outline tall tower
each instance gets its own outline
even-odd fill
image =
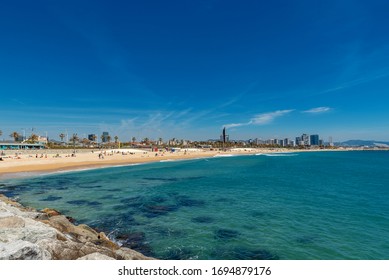
[[[333,147],[334,146],[333,141],[333,139],[331,135],[329,138],[329,146]]]
[[[227,143],[229,141],[228,137],[229,137],[226,133],[226,129],[224,126],[222,133],[222,135],[220,135],[220,139],[223,145],[223,149],[224,147],[226,142]]]

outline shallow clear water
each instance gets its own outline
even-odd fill
[[[40,209],[47,207],[54,208],[75,219],[79,223],[86,223],[109,234],[119,242],[153,257],[165,259],[389,259],[389,152],[379,151],[359,152],[320,152],[224,157],[182,161],[172,161],[49,175],[26,179],[14,179],[1,182],[0,191],[9,196],[17,196],[21,203]]]

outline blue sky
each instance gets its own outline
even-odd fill
[[[223,125],[227,127],[231,139],[294,137],[303,133],[318,134],[326,141],[330,135],[336,141],[351,139],[389,140],[389,31],[389,1],[231,1],[227,0],[187,1],[39,1],[7,1],[0,6],[0,129],[5,139],[12,131],[29,134],[31,130],[58,139],[61,132],[76,133],[82,137],[91,133],[100,134],[107,131],[125,141],[133,138],[180,138],[202,140],[219,138]]]

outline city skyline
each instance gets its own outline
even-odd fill
[[[382,1],[359,1],[349,2],[329,1],[318,3],[304,1],[277,3],[273,2],[247,1],[243,3],[235,1],[172,1],[168,3],[157,1],[107,3],[103,1],[58,3],[51,1],[20,1],[3,3],[0,19],[0,78],[1,105],[0,129],[3,133],[0,139],[7,138],[12,131],[28,134],[33,130],[43,136],[58,139],[60,133],[76,133],[82,137],[92,134],[99,136],[105,131],[126,141],[132,138],[168,139],[173,138],[196,140],[219,139],[222,128],[226,127],[231,139],[285,139],[306,133],[318,134],[325,141],[331,137],[337,142],[353,139],[389,141],[389,96],[387,92],[389,85],[389,20],[386,14],[389,4]]]
[[[266,144],[286,146],[317,146],[328,145],[332,146],[334,142],[332,136],[329,137],[327,142],[324,138],[323,140],[318,134],[308,134],[304,133],[297,136],[289,136],[285,138],[277,139],[279,138],[267,138],[267,139],[259,137],[251,138],[247,139],[235,138],[230,139],[230,137],[227,133],[226,127],[223,127],[222,132],[219,139],[216,138],[212,139],[212,138],[200,140],[196,140],[185,138],[180,139],[175,137],[165,139],[161,137],[157,138],[151,138],[147,137],[141,138],[137,138],[133,136],[122,139],[115,135],[111,135],[107,130],[98,135],[94,133],[90,134],[86,133],[79,135],[76,133],[62,133],[55,137],[43,136],[40,134],[33,131],[28,135],[24,132],[21,134],[15,131],[9,135],[5,134],[0,129],[0,142],[7,142],[6,139],[14,138],[15,139],[8,142],[19,142],[23,143],[31,139],[35,135],[38,143],[46,143],[49,141],[54,141],[65,143],[73,143],[73,139],[77,139],[76,142],[80,143],[86,140],[96,143],[120,142],[124,143],[137,142],[137,143],[146,141],[162,143],[169,143],[172,141],[186,141],[194,142],[198,141],[203,142],[220,142],[224,143],[231,142],[243,142],[259,144]]]

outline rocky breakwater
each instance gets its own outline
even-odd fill
[[[99,233],[86,225],[74,225],[69,218],[52,209],[45,209],[41,211],[24,207],[18,203],[0,194],[0,260],[112,260],[116,259],[123,260],[144,260],[151,259],[136,251],[120,246],[108,239],[104,233]]]

